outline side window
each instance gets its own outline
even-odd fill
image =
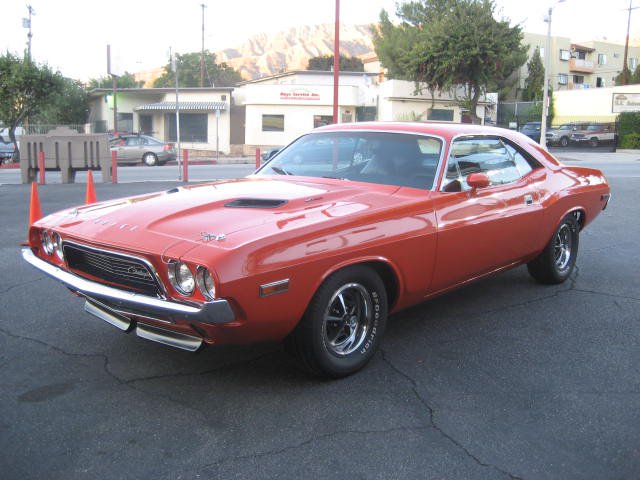
[[[451,147],[443,184],[442,191],[448,192],[463,191],[470,189],[466,182],[466,177],[473,173],[485,173],[490,181],[490,186],[501,185],[515,182],[532,170],[532,166],[522,154],[512,146],[495,137],[469,137],[455,140]]]
[[[522,153],[517,150],[510,144],[505,144],[505,146],[512,156],[514,160],[517,169],[519,173],[520,177],[524,176],[533,170],[532,166],[527,160]]]
[[[140,144],[140,138],[138,137],[128,137],[127,140],[127,146],[136,146]]]

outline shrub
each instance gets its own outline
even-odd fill
[[[640,133],[631,133],[621,137],[620,148],[625,149],[640,149]]]
[[[619,114],[618,120],[619,124],[618,134],[621,139],[629,134],[633,134],[640,133],[640,112],[623,112]]]

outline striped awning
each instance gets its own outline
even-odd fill
[[[184,102],[180,101],[178,104],[180,110],[204,111],[226,110],[226,102]],[[141,105],[135,108],[136,111],[176,111],[176,102],[160,102],[151,104]]]

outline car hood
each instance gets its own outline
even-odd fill
[[[293,229],[313,226],[369,210],[373,210],[389,205],[389,198],[400,187],[367,184],[331,179],[309,179],[301,177],[288,177],[282,180],[271,178],[248,177],[243,179],[174,188],[168,191],[88,205],[57,213],[38,222],[44,225],[57,228],[71,237],[101,244],[152,252],[172,250],[172,255],[181,254],[194,245],[216,241],[223,248],[232,248],[275,233]]]

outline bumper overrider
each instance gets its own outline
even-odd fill
[[[185,304],[122,290],[85,279],[38,258],[28,247],[23,247],[22,252],[23,259],[39,270],[59,281],[73,291],[86,298],[84,310],[126,332],[135,331],[138,336],[167,345],[190,351],[197,351],[203,345],[203,337],[190,335],[170,329],[142,323],[132,318],[145,318],[168,325],[175,324],[178,319],[190,323],[214,325],[230,323],[235,321],[235,315],[228,301],[223,299],[209,301],[195,305]]]

